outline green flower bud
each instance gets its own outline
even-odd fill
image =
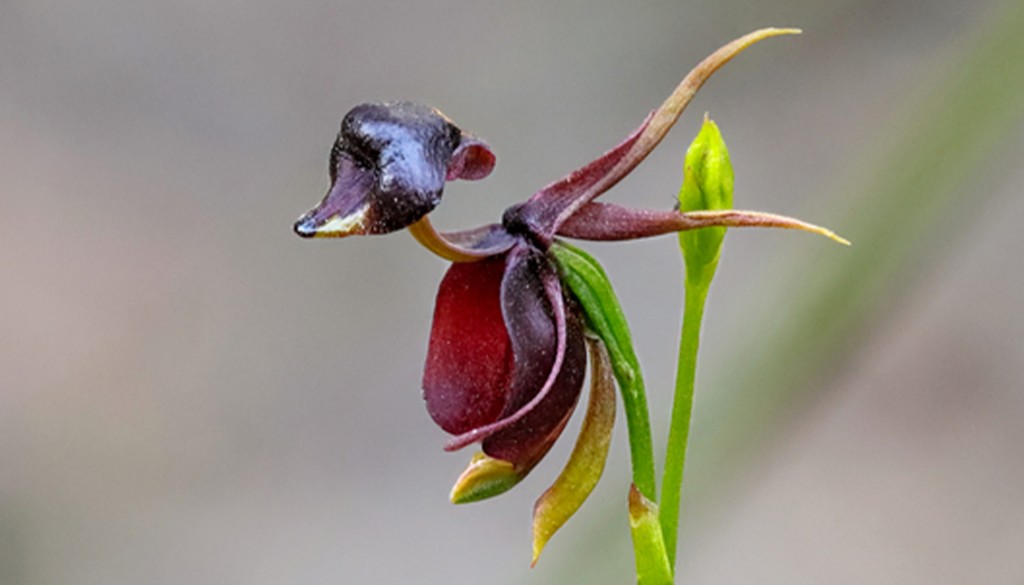
[[[705,116],[704,124],[686,153],[684,176],[684,181],[679,194],[679,210],[684,212],[731,209],[733,204],[733,171],[726,146],[717,125]],[[717,263],[726,229],[722,227],[708,227],[679,233],[679,238],[686,262],[688,279],[698,278],[707,269],[713,270]]]

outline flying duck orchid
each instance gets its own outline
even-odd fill
[[[590,348],[592,390],[586,421],[568,467],[535,508],[535,559],[545,541],[585,500],[603,469],[615,411],[612,372],[622,387],[639,377],[621,357],[632,353],[600,326],[609,304],[597,302],[586,287],[608,287],[598,264],[581,252],[560,242],[559,237],[589,240],[627,240],[708,227],[778,227],[810,231],[836,238],[830,231],[793,219],[764,213],[731,210],[709,211],[647,210],[594,201],[632,171],[657,146],[702,84],[721,66],[754,42],[793,30],[766,28],[731,42],[708,57],[685,78],[667,100],[614,148],[505,211],[500,222],[465,231],[438,233],[426,217],[441,201],[445,181],[483,179],[494,169],[495,155],[483,141],[463,131],[438,110],[407,102],[362,104],[346,114],[330,156],[330,188],[321,203],[294,223],[297,235],[314,238],[387,233],[407,228],[427,249],[452,262],[439,285],[423,380],[423,393],[428,413],[441,428],[453,436],[444,447],[451,451],[479,442],[482,449],[456,483],[451,500],[461,503],[491,497],[514,486],[541,460],[564,429],[580,397]],[[624,391],[631,438],[635,431],[650,440],[645,403]],[[633,479],[645,496],[654,499],[653,460],[649,465],[649,480]]]

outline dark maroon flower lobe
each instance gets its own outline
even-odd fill
[[[571,299],[566,299],[566,346],[561,365],[550,388],[540,401],[517,421],[487,437],[482,443],[483,451],[493,457],[513,462],[520,468],[530,469],[544,456],[560,435],[572,414],[582,390],[587,360],[583,332],[583,325],[579,310]],[[531,395],[526,393],[518,399],[523,403],[513,402],[507,410],[513,413],[538,395],[542,388]]]
[[[586,361],[583,327],[575,301],[566,298],[555,269],[545,253],[521,238],[508,253],[482,262],[454,264],[443,279],[438,295],[424,381],[424,394],[431,417],[445,430],[457,435],[445,448],[456,449],[481,440],[486,454],[512,463],[524,474],[545,454],[564,427],[573,410],[581,390]]]
[[[429,414],[442,429],[453,434],[460,434],[492,422],[498,418],[506,404],[512,369],[512,346],[504,322],[499,297],[505,266],[504,258],[500,256],[481,262],[452,264],[441,283],[438,292],[423,382],[424,396]]]
[[[520,243],[509,253],[500,295],[503,317],[511,339],[515,366],[512,382],[508,392],[508,403],[501,418],[511,416],[537,394],[550,376],[558,354],[558,334],[555,311],[564,314],[561,298],[545,289],[552,277],[557,278],[552,267],[544,254],[525,243]]]
[[[340,132],[332,149],[329,169],[331,184],[327,194],[318,206],[301,217],[295,224],[295,231],[303,237],[340,237],[359,234],[382,234],[405,228],[425,216],[440,202],[445,180],[484,178],[493,168],[496,159],[485,143],[463,132],[441,113],[428,107],[408,102],[363,104],[352,109],[343,119]]]

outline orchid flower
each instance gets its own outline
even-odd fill
[[[669,98],[613,149],[505,211],[500,222],[465,231],[438,233],[426,217],[441,201],[445,181],[484,179],[494,167],[496,157],[486,143],[460,129],[440,111],[408,102],[364,104],[352,109],[344,118],[330,157],[330,188],[320,204],[297,220],[294,230],[301,236],[315,238],[388,233],[406,228],[428,249],[452,262],[439,286],[423,381],[427,412],[442,429],[453,435],[444,448],[451,451],[479,442],[483,453],[475,456],[451,493],[454,502],[476,501],[500,493],[515,485],[543,458],[565,427],[581,395],[590,340],[593,388],[584,431],[562,479],[538,502],[534,517],[540,545],[586,498],[603,469],[614,413],[614,392],[609,393],[611,366],[606,351],[610,341],[595,325],[595,310],[565,280],[559,237],[592,240],[626,240],[707,227],[777,227],[806,230],[838,239],[832,232],[785,216],[734,210],[710,211],[643,210],[594,201],[628,175],[660,142],[702,84],[722,65],[755,41],[795,30],[766,28],[731,42],[712,54],[686,76]],[[636,482],[647,498],[654,499],[653,462],[649,482]],[[630,427],[647,425],[645,404],[643,416],[630,418]],[[577,488],[570,497],[557,487],[571,480]]]

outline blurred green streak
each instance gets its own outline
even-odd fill
[[[1024,115],[1024,1],[1008,0],[984,17],[953,59],[939,67],[936,79],[898,111],[896,119],[879,119],[879,140],[871,162],[839,196],[828,199],[843,204],[847,212],[821,213],[829,225],[854,241],[851,249],[840,249],[814,241],[772,270],[801,284],[776,293],[770,327],[759,327],[741,307],[731,313],[745,316],[743,326],[735,325],[730,355],[747,356],[743,367],[718,368],[703,378],[714,386],[701,388],[697,418],[719,422],[700,429],[701,442],[688,475],[686,490],[689,511],[705,510],[723,486],[754,459],[768,439],[815,397],[830,390],[824,384],[901,300],[924,262],[935,261],[940,252],[968,235],[977,211],[992,201],[992,190],[1017,161],[1004,150],[1019,139]],[[562,556],[560,571],[548,572],[545,581],[561,583],[602,583],[629,559],[596,553],[627,536],[623,506],[604,510],[603,529],[577,544],[589,562],[580,564],[581,554]]]
[[[966,42],[960,54],[942,67],[936,80],[908,102],[901,121],[878,120],[878,128],[885,141],[876,149],[877,157],[841,196],[829,199],[847,205],[846,215],[823,213],[829,223],[854,241],[851,249],[806,245],[779,269],[797,284],[786,287],[790,294],[773,302],[772,327],[758,327],[744,311],[742,330],[726,339],[743,339],[743,346],[730,349],[729,355],[752,356],[742,366],[715,370],[714,389],[701,404],[715,421],[729,420],[704,430],[705,453],[691,471],[698,493],[722,483],[721,474],[742,464],[751,446],[765,443],[762,434],[773,432],[814,396],[830,390],[822,385],[837,372],[863,339],[888,316],[926,262],[934,261],[962,237],[969,237],[975,214],[991,201],[995,188],[1019,157],[1003,150],[1018,141],[1024,122],[1024,2],[1010,0],[989,14]],[[891,124],[896,126],[895,134],[883,131]]]

